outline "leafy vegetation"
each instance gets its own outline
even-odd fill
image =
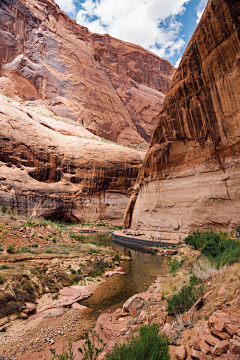
[[[7,246],[7,252],[10,254],[14,254],[15,252],[15,245],[11,245],[11,244]]]
[[[10,269],[11,268],[7,265],[4,264],[0,266],[0,270]]]
[[[196,250],[201,250],[201,253],[212,261],[218,268],[225,265],[230,265],[236,262],[240,261],[240,241],[237,239],[230,239],[227,233],[223,233],[221,232],[217,233],[211,230],[211,231],[202,232],[197,231],[185,238],[185,243],[191,246]]]
[[[2,284],[6,281],[5,280],[0,274],[0,284]]]
[[[175,315],[189,310],[198,299],[202,296],[204,289],[204,285],[198,286],[196,284],[196,278],[192,277],[189,284],[188,285],[184,285],[178,293],[174,294],[171,298],[167,299],[167,311],[169,315]]]
[[[4,215],[5,214],[7,210],[7,207],[6,203],[3,203],[2,207],[1,205],[1,211]]]
[[[126,343],[120,344],[115,344],[112,352],[107,355],[107,360],[133,360],[137,359],[140,360],[170,360],[169,351],[169,343],[167,335],[159,333],[159,328],[157,324],[152,324],[152,325],[140,327],[138,336],[134,337],[132,336]]]
[[[97,359],[99,355],[103,350],[106,345],[96,334],[96,331],[90,331],[89,333],[85,333],[84,335],[85,337],[85,344],[80,348],[78,350],[83,356],[82,360],[93,360]],[[93,345],[97,342],[97,346]]]
[[[185,261],[185,259],[181,259],[180,261],[174,258],[168,263],[169,271],[170,273],[175,274],[176,271],[182,266]]]

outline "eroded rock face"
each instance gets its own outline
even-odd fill
[[[66,123],[45,117],[14,101],[0,95],[0,204],[5,203],[20,214],[28,213],[33,216],[42,217],[58,220],[64,219],[68,221],[91,221],[101,219],[118,220],[122,221],[124,211],[129,199],[128,188],[133,186],[144,157],[144,152],[138,151],[125,147],[102,142],[100,138],[93,135],[83,127]]]
[[[113,141],[125,144],[149,141],[159,112],[173,76],[174,70],[170,63],[147,51],[140,47],[114,39],[107,35],[92,34],[86,28],[79,25],[60,10],[53,0],[1,0],[0,5],[0,90],[9,96],[19,97],[24,100],[40,100],[59,116],[65,116],[83,123],[92,133]]]
[[[134,189],[132,197],[125,214],[125,226],[140,229],[162,232],[163,236],[172,238],[184,235],[195,229],[214,228],[218,230],[230,230],[239,224],[240,166],[240,145],[239,141],[240,131],[240,31],[239,24],[240,2],[233,0],[209,0],[202,18],[184,54],[181,62],[172,82],[154,131],[148,152]]]

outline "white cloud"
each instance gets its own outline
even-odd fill
[[[74,13],[76,9],[75,10],[74,0],[55,0],[56,3],[60,6],[61,10],[62,10],[67,13],[72,13],[72,14]]]
[[[201,0],[198,6],[197,11],[197,19],[196,21],[198,24],[201,18],[205,8],[208,1],[209,0]]]
[[[174,66],[175,68],[179,68],[178,67],[180,64],[182,57],[180,57],[176,62]]]
[[[140,45],[162,57],[168,58],[180,52],[186,43],[179,35],[182,24],[176,20],[176,16],[185,12],[185,6],[190,0],[106,0],[84,0],[78,13],[76,19],[78,23],[89,28],[90,32],[95,32],[103,34],[108,32],[111,36]],[[66,0],[57,0],[61,2]]]

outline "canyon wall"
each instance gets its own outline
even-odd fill
[[[115,39],[107,35],[92,34],[84,27],[77,24],[64,13],[59,8],[52,0],[1,0],[0,5],[0,93],[27,101],[33,101],[44,104],[57,115],[70,118],[84,124],[92,133],[113,141],[124,144],[139,143],[149,141],[160,110],[175,70],[170,63],[149,52],[138,46]]]
[[[129,200],[128,188],[133,186],[144,157],[145,153],[122,146],[104,142],[80,125],[75,125],[55,120],[50,117],[46,117],[37,113],[37,107],[29,107],[0,95],[0,206],[5,202],[9,209],[13,210],[20,214],[28,214],[32,216],[55,220],[64,220],[72,222],[82,222],[100,220],[112,220],[118,223],[122,223],[124,211]]]
[[[209,0],[203,15],[186,49],[178,69],[175,74],[153,133],[149,149],[138,177],[132,196],[125,213],[125,227],[130,227],[156,233],[165,238],[176,238],[181,237],[196,229],[213,229],[230,231],[235,227],[240,225],[240,64],[240,2],[233,0]]]

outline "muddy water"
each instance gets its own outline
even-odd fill
[[[112,310],[122,306],[125,301],[134,294],[143,292],[147,290],[149,286],[153,283],[157,276],[163,274],[164,270],[166,267],[166,259],[158,256],[153,252],[147,252],[138,248],[128,248],[112,241],[110,235],[89,235],[85,236],[83,235],[78,237],[79,242],[98,242],[110,245],[119,252],[132,258],[132,261],[123,261],[120,266],[124,267],[124,271],[128,274],[124,275],[117,275],[106,279],[106,282],[99,286],[92,296],[88,299],[80,303],[95,310],[95,311],[88,315],[92,318],[96,319],[103,311]]]

